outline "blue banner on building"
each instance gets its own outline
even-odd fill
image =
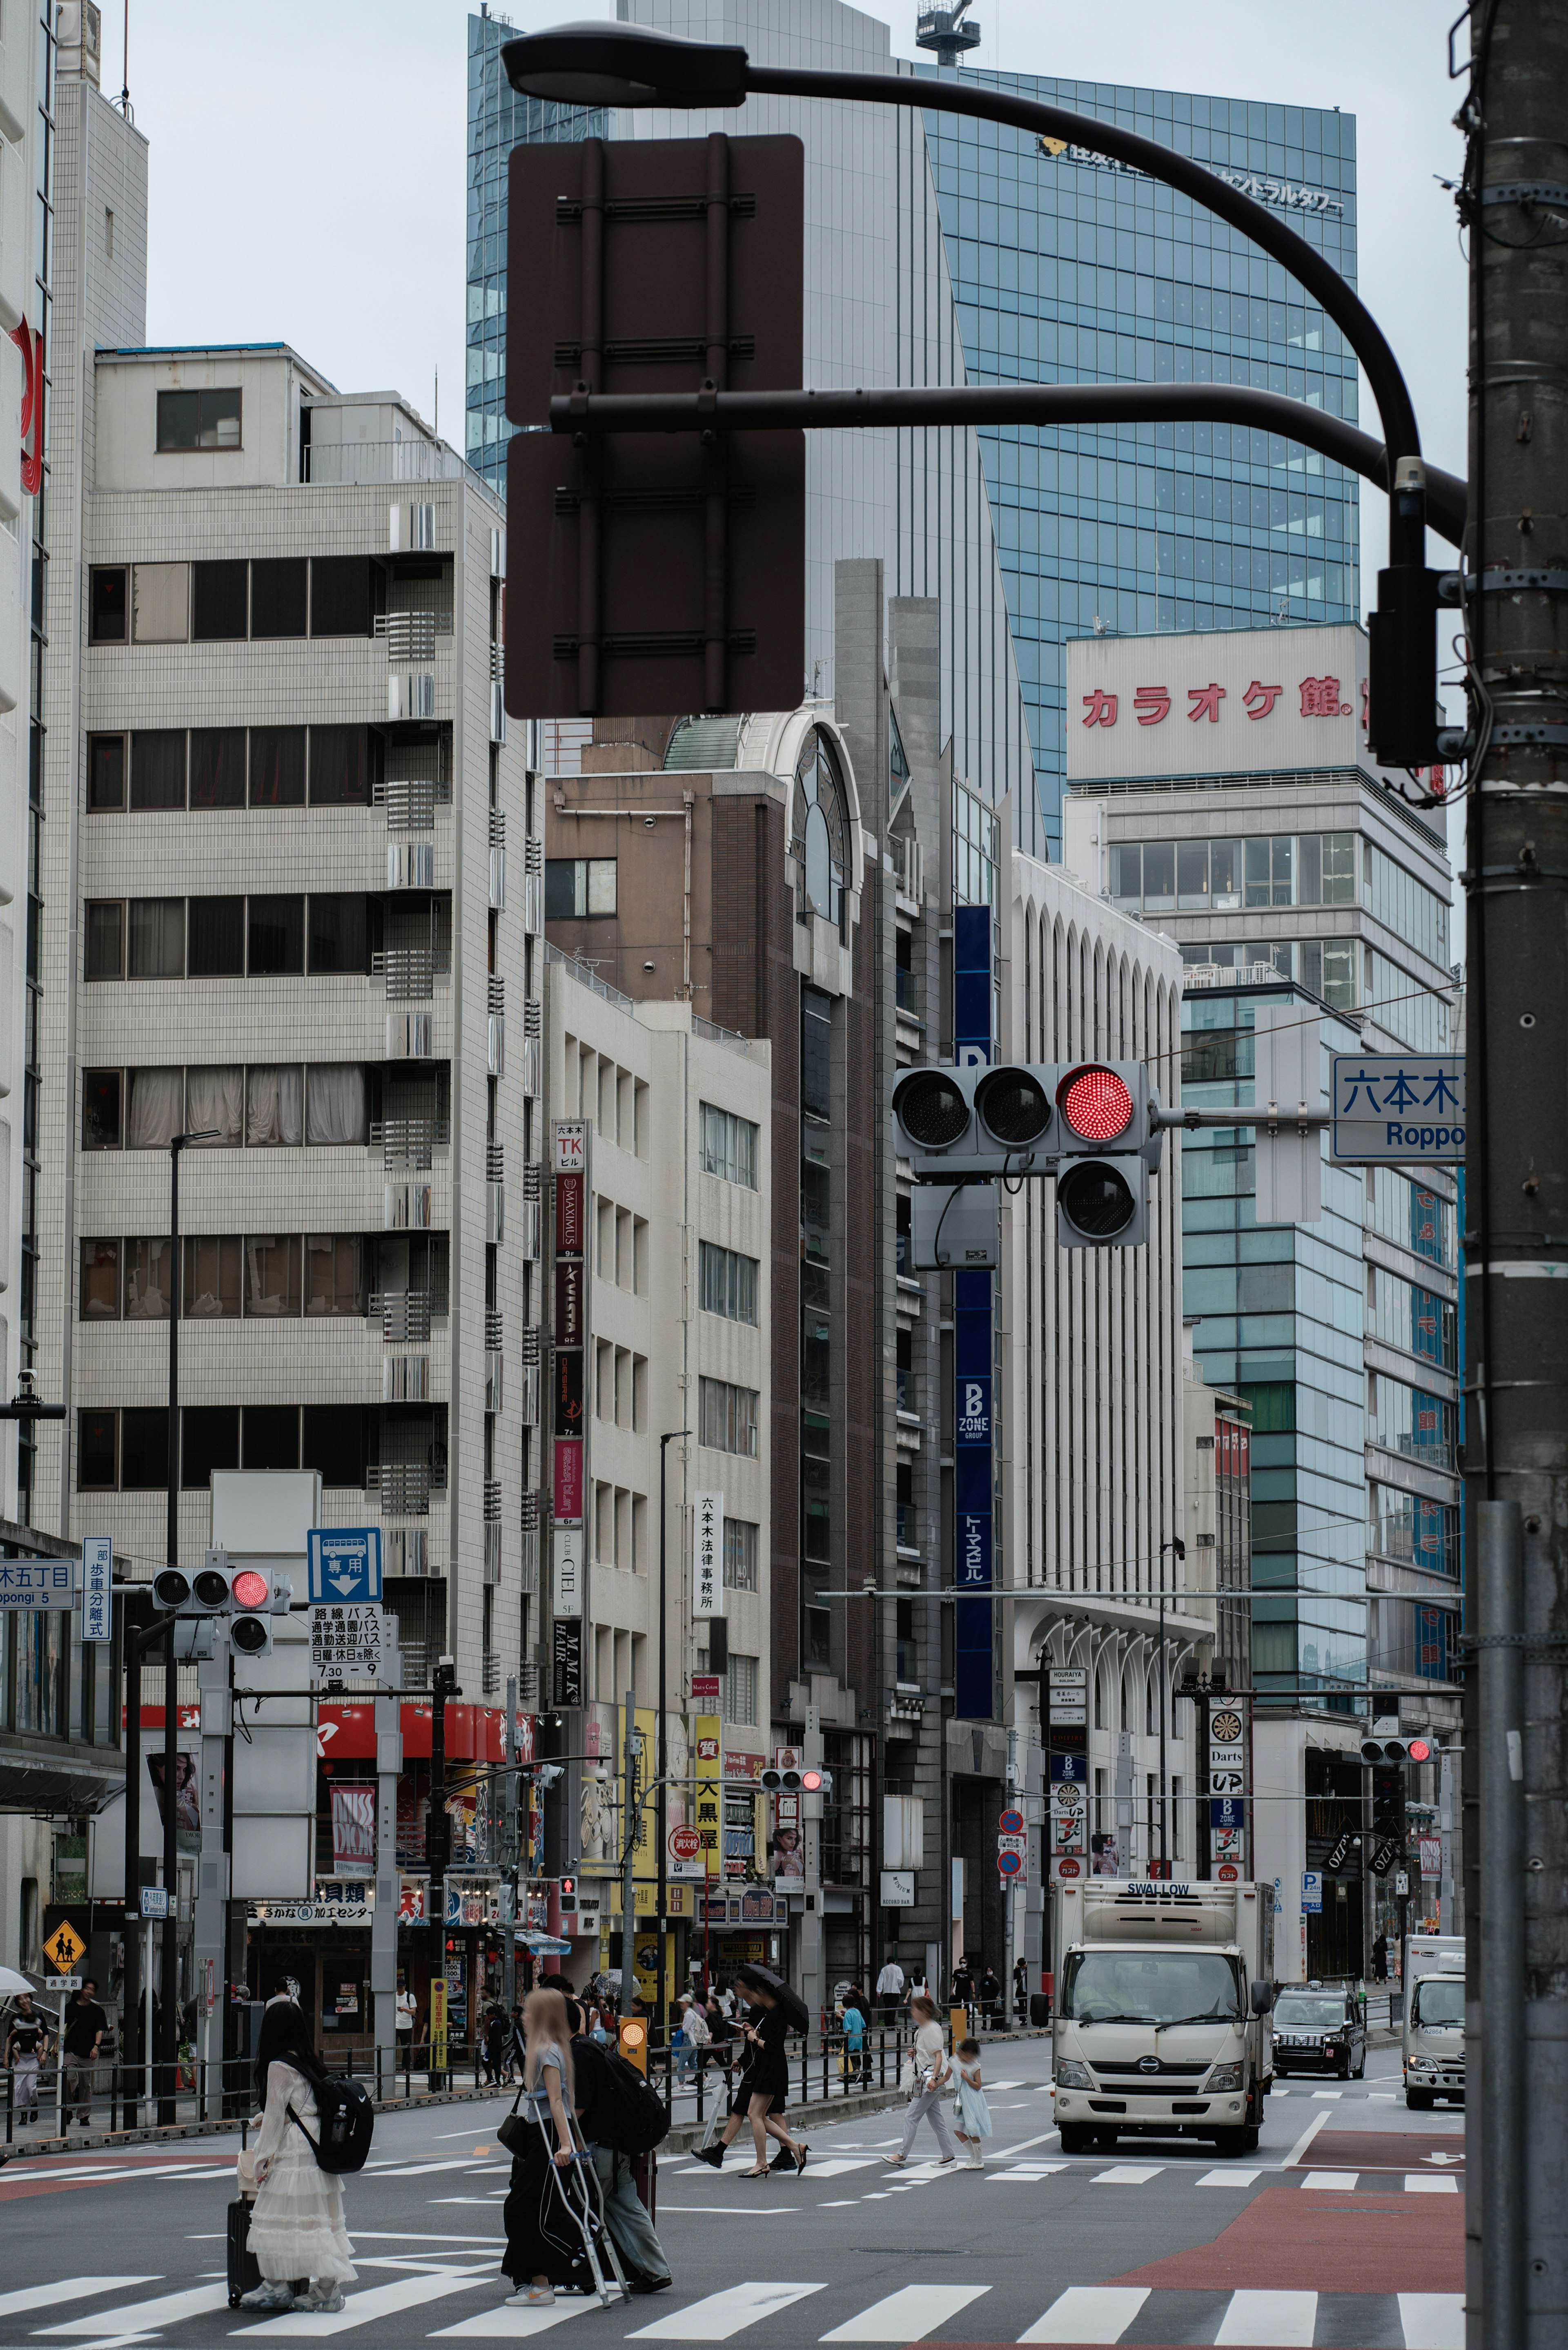
[[[993,1662],[993,1564],[992,1273],[988,1270],[955,1273],[955,1711],[960,1718],[993,1720],[996,1709]],[[954,909],[954,1057],[961,1066],[992,1060],[992,917],[990,906]]]

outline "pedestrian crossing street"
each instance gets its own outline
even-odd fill
[[[552,2308],[510,2310],[502,2306],[494,2242],[476,2241],[434,2255],[356,2256],[362,2271],[391,2273],[349,2290],[342,2313],[234,2317],[227,2336],[301,2341],[382,2328],[423,2310],[421,2342],[517,2341],[578,2321],[616,2340],[719,2344],[743,2336],[765,2350],[772,2321],[792,2344],[908,2344],[939,2336],[962,2321],[954,2341],[1086,2345],[1144,2340],[1291,2350],[1354,2341],[1363,2350],[1463,2350],[1463,2295],[1412,2293],[1379,2294],[1249,2289],[1218,2292],[1165,2291],[1132,2285],[1075,2285],[1058,2292],[1017,2332],[1016,2286],[1005,2293],[986,2281],[908,2283],[824,2324],[857,2289],[806,2281],[746,2281],[691,2301],[600,2304],[597,2301],[562,2297]],[[0,2328],[6,2342],[68,2345],[75,2350],[136,2350],[202,2319],[231,2318],[222,2276],[168,2290],[167,2280],[150,2274],[79,2275],[0,2293]],[[831,2300],[808,2313],[800,2306],[825,2293]]]

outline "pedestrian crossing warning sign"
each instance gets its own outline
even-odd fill
[[[59,1972],[69,1973],[85,1950],[85,1945],[67,1921],[63,1923],[48,1937],[45,1946],[47,1957]]]

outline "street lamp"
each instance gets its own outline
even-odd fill
[[[1367,375],[1383,428],[1382,479],[1389,496],[1389,563],[1379,577],[1379,609],[1372,618],[1371,746],[1386,764],[1417,766],[1436,756],[1436,576],[1426,571],[1425,546],[1428,483],[1413,403],[1396,357],[1376,321],[1331,262],[1282,220],[1198,161],[1116,124],[968,79],[760,66],[738,45],[691,42],[646,27],[577,21],[506,42],[501,58],[514,89],[559,103],[679,109],[737,108],[751,94],[891,104],[983,119],[1103,154],[1178,191],[1231,224],[1290,273],[1339,328]],[[1287,429],[1258,413],[1251,420],[1265,431]]]
[[[166,1642],[164,1684],[163,1879],[170,1905],[162,1927],[161,1997],[162,2012],[158,2054],[160,2075],[158,2115],[161,2125],[176,2121],[175,2092],[178,2042],[177,1674],[176,1639],[171,1618]],[[181,1306],[181,1280],[178,1194],[179,1153],[189,1145],[220,1139],[217,1128],[182,1132],[171,1138],[168,1410],[166,1565],[178,1566],[179,1431],[178,1409],[178,1334]],[[133,1700],[140,1713],[140,1675]]]
[[[657,1754],[658,1797],[656,1810],[656,1832],[658,1846],[658,1944],[659,1951],[658,2019],[661,2034],[668,2043],[668,1990],[665,1949],[667,1887],[667,1808],[666,1782],[668,1772],[666,1715],[667,1651],[666,1561],[667,1545],[666,1467],[668,1444],[693,1434],[689,1429],[662,1433],[659,1439],[659,1703]]]

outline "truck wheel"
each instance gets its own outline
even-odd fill
[[[1073,2155],[1089,2152],[1095,2134],[1083,2125],[1064,2122],[1058,2126],[1061,2148],[1064,2153]]]
[[[1230,2158],[1255,2150],[1259,2141],[1259,2130],[1254,2126],[1244,2126],[1220,2129],[1213,2135],[1217,2153],[1222,2158]]]
[[[1435,2103],[1435,2094],[1428,2090],[1407,2089],[1406,2095],[1407,2107],[1413,2110],[1432,2110]]]

